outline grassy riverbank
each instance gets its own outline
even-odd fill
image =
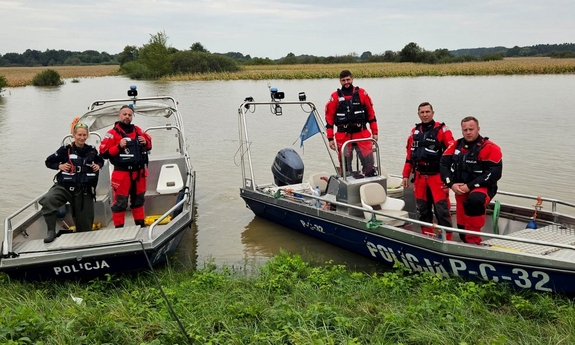
[[[463,75],[467,76],[488,75],[517,75],[540,74],[570,74],[575,73],[575,59],[554,59],[543,57],[529,58],[509,58],[498,61],[440,64],[433,65],[409,63],[368,63],[346,64],[312,65],[271,65],[243,66],[239,72],[180,75],[164,77],[163,81],[208,80],[258,80],[281,79],[316,79],[325,78],[338,79],[341,69],[351,69],[356,78],[416,77],[421,76],[444,76]],[[54,69],[60,73],[62,78],[95,77],[118,74],[118,66],[52,66],[48,67],[31,67],[27,68],[13,67],[0,67],[0,74],[6,77],[9,87],[31,85],[32,78],[38,73],[48,68]]]
[[[5,288],[0,300],[0,343],[8,344],[187,344],[189,338],[196,344],[475,344],[575,344],[575,303],[565,297],[542,294],[512,292],[492,283],[466,282],[425,274],[406,274],[401,270],[374,275],[350,272],[341,266],[310,267],[297,256],[282,255],[271,260],[262,268],[259,275],[248,276],[223,268],[208,267],[197,271],[178,271],[170,267],[158,270],[159,280],[180,323],[175,321],[150,272],[83,283],[20,283],[0,275],[0,281]],[[79,305],[72,296],[84,299]],[[186,335],[180,330],[179,323],[185,329]]]

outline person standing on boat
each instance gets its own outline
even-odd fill
[[[470,116],[462,119],[461,124],[463,137],[448,147],[440,161],[440,174],[445,184],[454,191],[456,200],[456,212],[457,228],[480,232],[486,221],[486,207],[498,190],[497,181],[502,177],[502,152],[499,146],[488,138],[480,135],[479,121],[474,117]],[[459,234],[463,242],[481,244],[481,236]]]
[[[58,171],[55,177],[55,183],[46,194],[41,197],[39,202],[42,206],[41,212],[47,225],[47,235],[43,243],[50,243],[56,239],[56,224],[58,217],[58,210],[67,203],[71,205],[72,215],[77,232],[91,231],[94,220],[94,206],[95,190],[98,180],[98,173],[104,164],[104,160],[98,153],[95,147],[85,143],[89,135],[88,126],[82,123],[77,123],[72,126],[72,135],[74,140],[71,144],[60,147],[56,152],[47,157],[45,163],[47,167]]]
[[[144,207],[147,175],[148,153],[152,147],[152,141],[151,136],[141,130],[141,128],[132,124],[134,112],[131,105],[122,105],[118,115],[119,119],[104,137],[100,146],[100,152],[104,158],[109,159],[114,168],[111,177],[111,185],[113,193],[112,216],[113,223],[116,228],[124,227],[125,213],[128,206],[128,199],[130,199],[130,206],[135,225],[145,226],[145,214]]]
[[[370,97],[364,89],[354,86],[352,73],[348,70],[343,70],[340,74],[340,80],[341,88],[332,93],[330,98],[325,107],[326,130],[326,134],[329,141],[329,147],[337,152],[340,163],[340,167],[342,165],[340,153],[343,145],[346,141],[353,139],[372,138],[377,141],[378,139],[378,127],[372,101]],[[353,150],[357,151],[359,159],[362,164],[362,171],[364,176],[371,176],[375,175],[373,151],[373,145],[371,141],[359,142],[347,147],[346,158],[346,172],[352,172],[352,160]],[[370,129],[367,129],[368,124]]]
[[[431,103],[425,102],[418,105],[418,115],[421,122],[413,127],[407,141],[405,162],[402,175],[403,177],[402,184],[405,189],[409,186],[409,179],[413,171],[414,194],[419,220],[432,224],[434,213],[437,223],[442,226],[452,227],[449,198],[449,190],[443,182],[439,173],[440,158],[444,151],[455,141],[449,128],[444,123],[435,122],[434,117],[434,111]],[[435,235],[432,227],[422,226],[422,234]],[[446,235],[447,240],[452,240],[452,235],[449,231]]]

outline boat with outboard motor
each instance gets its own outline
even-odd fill
[[[372,140],[376,165],[376,176],[364,176],[358,171],[340,171],[337,157],[330,149],[324,131],[324,122],[315,105],[307,100],[303,92],[296,101],[285,101],[283,93],[279,98],[277,89],[271,89],[271,101],[257,102],[251,97],[246,98],[238,108],[239,145],[238,152],[242,176],[240,195],[249,209],[258,216],[389,265],[399,263],[417,272],[424,271],[445,276],[457,276],[506,283],[516,288],[575,294],[575,204],[554,199],[500,191],[488,207],[488,218],[481,234],[483,241],[481,245],[462,243],[455,234],[452,241],[445,240],[447,231],[459,234],[478,234],[470,231],[417,221],[413,192],[410,188],[402,189],[400,176],[390,176],[381,165],[377,142]],[[303,156],[289,146],[292,140],[285,141],[286,128],[293,127],[293,122],[303,122],[308,115],[300,135],[300,148],[307,139]],[[272,135],[279,146],[272,148],[258,146],[255,138],[259,135],[263,138]],[[421,234],[420,226],[434,227],[436,235],[432,236]],[[248,123],[256,126],[261,130],[248,133]],[[351,140],[344,145],[341,152],[346,152],[346,145],[352,145],[359,140]],[[341,155],[342,166],[346,166],[346,155]],[[451,210],[454,217],[455,207],[453,197]],[[261,116],[262,107],[269,116]],[[270,162],[272,176],[268,176]],[[258,121],[247,121],[255,116]]]
[[[131,105],[138,126],[153,137],[153,149],[149,155],[147,186],[145,197],[145,209],[148,215],[144,227],[134,224],[129,208],[126,214],[124,228],[114,228],[111,215],[112,192],[110,181],[111,166],[107,160],[99,173],[99,181],[96,188],[93,231],[75,232],[69,204],[62,208],[60,214],[58,237],[52,243],[44,243],[43,239],[47,233],[46,224],[41,214],[40,195],[4,219],[5,228],[0,260],[0,270],[13,277],[31,280],[43,280],[57,278],[75,278],[90,277],[119,272],[150,268],[164,261],[175,252],[185,232],[194,220],[195,173],[188,153],[182,115],[178,109],[178,102],[170,96],[138,97],[136,86],[131,86],[127,98],[94,101],[78,121],[87,125],[89,130],[89,143],[97,148],[104,135],[117,121],[120,108],[124,105]],[[69,143],[72,135],[67,135],[62,140],[61,145]]]

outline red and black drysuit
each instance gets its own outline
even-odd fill
[[[137,126],[131,124],[127,125],[120,122],[116,122],[113,128],[107,132],[100,146],[100,152],[104,158],[107,158],[114,167],[111,177],[111,185],[113,192],[112,217],[115,227],[123,227],[125,220],[125,214],[128,204],[128,197],[131,202],[130,206],[133,218],[136,225],[144,226],[144,220],[145,216],[144,205],[146,188],[148,153],[152,146],[151,137]],[[123,138],[127,138],[127,144],[125,148],[120,148],[120,142]],[[144,146],[139,143],[138,137],[144,137],[146,141]]]
[[[330,99],[325,107],[326,133],[328,140],[331,141],[335,139],[337,147],[338,158],[342,167],[341,157],[340,153],[343,145],[346,141],[353,139],[370,138],[374,135],[378,135],[378,127],[372,101],[370,97],[364,89],[352,85],[348,88],[339,89],[331,94]],[[373,146],[370,141],[364,141],[345,146],[348,148],[346,155],[346,172],[352,172],[352,156],[354,148],[358,153],[358,156],[362,164],[362,171],[365,176],[373,176],[375,172],[374,167]],[[369,123],[370,130],[366,129]],[[334,134],[334,126],[337,130]]]
[[[408,179],[413,171],[414,195],[420,220],[432,224],[434,213],[438,225],[452,227],[449,198],[449,190],[444,184],[439,173],[440,158],[444,151],[455,141],[451,132],[445,124],[432,120],[431,122],[416,124],[407,140],[406,151],[406,159],[403,170],[402,177]],[[422,233],[434,235],[433,228],[426,226],[421,226]],[[452,235],[449,231],[446,236],[447,240],[452,240]]]
[[[465,183],[471,192],[461,195],[456,195],[456,210],[457,228],[480,232],[486,221],[486,207],[497,191],[497,181],[502,177],[502,153],[500,147],[487,138],[479,136],[475,141],[468,143],[463,138],[458,140],[445,151],[440,161],[440,171],[442,180],[450,188],[456,183]],[[481,237],[473,235],[460,235],[463,242],[481,244]]]

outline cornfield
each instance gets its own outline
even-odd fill
[[[441,64],[431,65],[427,64],[405,63],[371,63],[337,64],[265,65],[243,66],[239,72],[176,75],[163,77],[163,81],[208,80],[257,80],[280,79],[307,79],[338,78],[341,69],[350,69],[356,78],[378,78],[401,77],[433,76],[515,75],[542,74],[575,74],[575,59],[553,59],[545,57],[530,57],[528,58],[508,58],[496,61]],[[99,65],[97,66],[60,66],[38,67],[0,67],[0,74],[6,77],[9,87],[30,85],[33,77],[44,70],[53,69],[60,73],[62,78],[95,77],[114,75],[118,74],[118,65]]]
[[[343,64],[275,65],[243,66],[241,71],[232,73],[216,73],[170,76],[162,79],[170,81],[195,80],[245,80],[288,79],[307,79],[338,78],[341,69],[350,69],[356,78],[416,77],[418,76],[493,75],[542,74],[560,74],[575,73],[575,59],[554,59],[543,57],[533,58],[509,58],[497,61],[439,64],[434,65],[410,63],[367,63]]]

